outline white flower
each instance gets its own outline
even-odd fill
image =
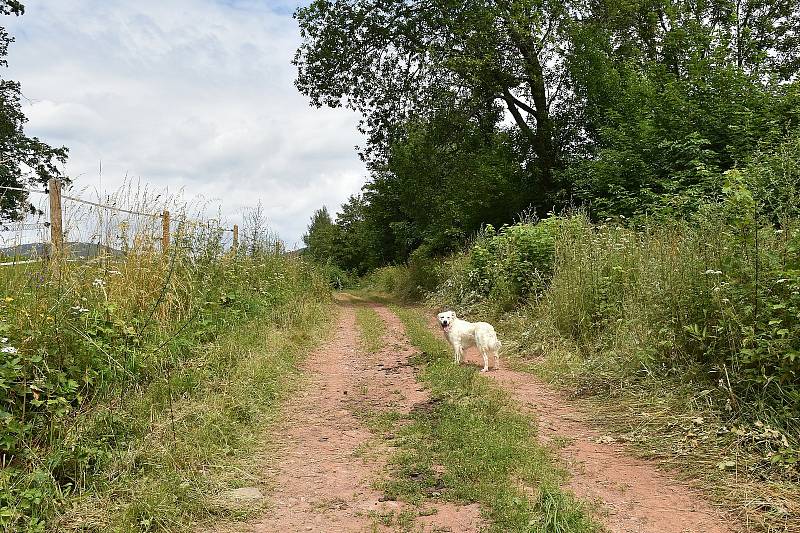
[[[101,288],[105,286],[105,281],[99,278],[97,278],[93,280],[92,285],[95,287]]]
[[[10,354],[14,354],[19,353],[17,349],[11,346],[6,346],[1,349],[0,352]]]
[[[709,269],[705,271],[704,274],[709,275],[721,275],[722,273],[722,272],[718,270]]]
[[[122,273],[118,270],[111,270],[107,272],[109,273],[107,274],[114,275],[121,275]]]
[[[8,343],[8,340],[10,340],[6,337],[2,337],[4,338],[0,338],[0,343],[4,344]]]

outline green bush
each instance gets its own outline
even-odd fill
[[[410,298],[411,286],[411,278],[408,266],[386,266],[373,271],[363,278],[362,283],[362,287],[366,289],[390,295],[405,300]]]
[[[667,371],[702,381],[702,388],[717,390],[726,410],[747,417],[767,417],[788,434],[799,435],[800,403],[800,221],[786,218],[779,227],[755,215],[759,208],[739,173],[728,174],[722,203],[705,206],[693,221],[649,222],[629,227],[616,223],[593,224],[584,215],[548,219],[536,224],[521,224],[494,232],[489,227],[468,252],[451,257],[442,267],[444,281],[432,299],[438,304],[450,306],[467,313],[477,310],[497,314],[514,308],[551,324],[555,333],[571,341],[618,381]],[[780,460],[794,461],[797,457],[791,452]]]
[[[564,221],[555,217],[546,219],[535,224],[519,224],[512,226],[504,226],[497,232],[490,224],[484,228],[467,254],[464,277],[450,270],[448,289],[452,290],[459,282],[466,285],[458,287],[457,291],[471,295],[471,300],[484,300],[492,302],[498,309],[507,310],[525,301],[538,298],[546,288],[552,276],[555,253],[555,237],[559,227]]]
[[[323,275],[332,289],[339,290],[356,287],[359,284],[357,276],[346,271],[329,260],[328,262],[318,264]]]

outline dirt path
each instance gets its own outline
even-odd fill
[[[427,395],[416,380],[408,359],[413,353],[402,332],[397,318],[387,308],[375,307],[388,325],[384,349],[377,354],[366,355],[360,349],[353,302],[343,298],[340,302],[338,320],[333,337],[305,360],[303,371],[310,379],[301,393],[292,398],[286,407],[282,428],[275,432],[280,440],[273,470],[267,474],[274,488],[265,515],[259,520],[246,524],[227,525],[223,531],[260,532],[331,532],[394,531],[401,512],[408,509],[403,503],[384,500],[383,493],[374,489],[373,484],[381,476],[391,449],[365,427],[362,415],[379,410],[411,411],[415,404],[427,401]],[[444,531],[463,532],[478,531],[481,521],[478,506],[439,505],[430,516],[419,517],[410,512],[403,519],[413,521],[414,531]]]
[[[437,504],[430,516],[419,516],[415,509],[396,501],[386,501],[382,492],[375,489],[373,484],[384,474],[392,440],[372,434],[365,425],[370,413],[393,411],[406,413],[429,400],[427,392],[421,387],[408,360],[414,354],[398,318],[384,306],[344,298],[340,299],[336,331],[330,340],[309,356],[302,368],[309,380],[302,392],[291,399],[284,411],[284,422],[277,432],[275,467],[266,474],[274,488],[265,515],[254,522],[224,527],[223,531],[252,532],[334,532],[393,531],[400,529],[401,519],[404,530],[427,531],[478,532],[483,525],[478,505]],[[671,480],[651,463],[633,458],[619,444],[602,442],[601,434],[591,429],[584,416],[556,392],[530,374],[501,369],[488,375],[509,392],[521,406],[536,413],[540,438],[545,442],[562,436],[568,443],[559,452],[572,473],[569,488],[582,500],[598,503],[598,518],[613,533],[731,533],[724,520],[687,486]],[[363,354],[355,319],[355,307],[366,304],[374,308],[386,324],[383,349],[375,354]],[[466,362],[478,365],[478,354],[469,350]]]
[[[599,511],[597,518],[613,533],[727,533],[736,531],[726,519],[686,485],[671,479],[653,464],[633,457],[621,444],[606,442],[601,433],[591,428],[586,415],[574,407],[557,391],[531,374],[504,369],[501,357],[501,370],[488,372],[488,376],[509,392],[518,403],[536,414],[539,436],[543,443],[561,437],[569,443],[558,451],[572,475],[568,486],[581,500],[597,503]],[[465,362],[482,367],[480,356],[474,348],[467,351]],[[433,319],[430,326],[439,333],[438,323]]]

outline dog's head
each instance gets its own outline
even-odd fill
[[[437,318],[442,328],[446,330],[450,327],[457,317],[454,311],[445,311],[437,315]]]

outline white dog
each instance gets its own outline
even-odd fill
[[[463,350],[475,344],[482,355],[484,364],[482,372],[488,372],[489,355],[494,353],[495,363],[494,368],[499,369],[499,351],[501,344],[497,337],[494,327],[486,322],[477,322],[473,323],[459,319],[453,311],[438,313],[437,317],[446,337],[454,350],[456,364],[460,364],[463,358]]]

